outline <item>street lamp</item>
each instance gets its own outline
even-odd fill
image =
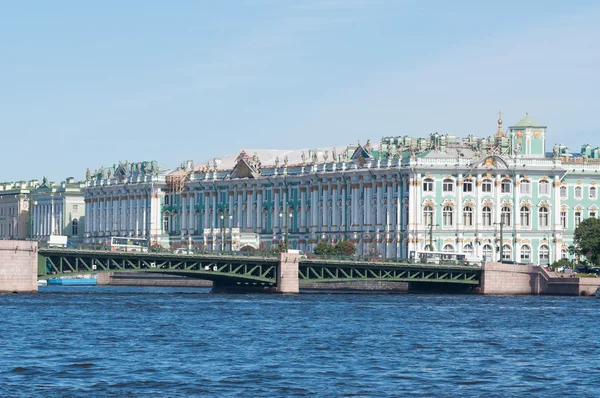
[[[500,227],[500,242],[499,246],[500,258],[500,263],[502,263],[504,262],[503,243],[503,230],[504,222],[502,221],[498,223],[494,223],[495,225],[499,225]]]
[[[429,224],[429,243],[430,251],[434,251],[433,240],[432,235],[433,227],[439,227],[439,224]]]
[[[285,252],[289,251],[288,250],[288,217],[291,223],[291,218],[293,217],[292,213],[289,213],[287,218],[286,216],[284,220],[284,215],[281,211],[279,214],[281,224],[281,221],[284,221],[284,240]]]
[[[29,215],[29,239],[30,241],[33,240],[33,212],[34,206],[38,205],[37,204],[37,201],[32,201],[30,198]]]
[[[224,251],[225,249],[225,221],[227,217],[230,220],[232,220],[232,215],[229,215],[228,211],[226,209],[225,214],[221,214],[220,219],[221,217],[222,223],[222,238],[221,251]]]

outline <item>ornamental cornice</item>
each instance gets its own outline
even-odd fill
[[[446,243],[454,243],[454,239],[452,238],[448,238],[443,241]]]
[[[463,205],[466,206],[475,206],[475,202],[474,201],[470,199],[467,199],[463,201]]]
[[[483,207],[484,206],[487,206],[492,207],[494,204],[492,200],[487,199],[482,202]]]
[[[596,181],[593,181],[590,183],[592,186],[596,185]]]
[[[448,206],[454,208],[455,206],[455,204],[453,200],[451,199],[446,199],[442,202],[442,206]]]
[[[512,207],[513,205],[512,201],[510,200],[506,200],[502,201],[501,205],[504,207]]]
[[[431,199],[428,199],[424,201],[422,205],[423,207],[430,206],[435,207],[435,201]]]
[[[546,175],[545,175],[541,177],[540,176],[540,180],[548,181],[549,179],[550,178]]]
[[[565,212],[568,211],[568,207],[569,209],[568,205],[564,204],[562,204],[561,207],[561,211]]]
[[[579,180],[575,183],[578,185],[582,185],[582,181],[580,180]]]
[[[550,202],[543,200],[545,201],[540,201],[537,206],[540,207],[551,207],[551,206]]]
[[[532,205],[530,201],[528,200],[524,200],[520,202],[519,206],[522,207],[526,207],[530,208]]]

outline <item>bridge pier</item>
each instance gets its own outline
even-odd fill
[[[284,294],[299,294],[299,254],[295,253],[281,253],[277,273],[277,292]]]
[[[37,242],[28,241],[0,240],[0,293],[30,293],[38,291],[37,281],[38,277],[38,246]]]

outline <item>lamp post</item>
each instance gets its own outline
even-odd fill
[[[232,215],[229,215],[229,213],[226,209],[223,215],[222,213],[220,217],[222,221],[222,234],[221,251],[224,251],[225,249],[225,233],[226,231],[225,224],[227,217],[230,221],[232,219]]]
[[[493,223],[500,226],[500,242],[499,246],[500,258],[500,263],[503,263],[504,259],[503,248],[503,230],[504,222],[502,221],[498,223]]]
[[[430,224],[429,227],[429,241],[430,251],[434,251],[433,240],[432,233],[434,225],[435,227],[439,227],[439,224]]]
[[[30,241],[33,240],[33,214],[34,208],[37,204],[37,201],[32,201],[30,198],[29,215],[29,239]]]
[[[289,218],[291,222],[292,215],[293,217],[292,213],[287,214],[287,218],[283,213],[280,212],[279,215],[280,219],[280,223],[282,220],[284,223],[284,242],[285,252],[289,251],[288,250],[288,218]],[[287,211],[287,205],[286,207],[286,213]]]

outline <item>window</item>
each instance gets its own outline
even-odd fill
[[[568,250],[566,249],[562,249],[561,252],[561,258],[563,259],[567,259],[568,257]]]
[[[446,226],[452,226],[453,224],[453,208],[450,206],[444,206],[443,211],[443,225]]]
[[[511,193],[512,191],[512,184],[511,180],[505,179],[501,181],[501,192],[504,193]]]
[[[528,263],[530,262],[531,250],[529,246],[527,245],[523,245],[521,248],[521,262]]]
[[[469,206],[465,206],[463,209],[463,224],[466,226],[472,226],[473,224],[473,208]]]
[[[521,226],[529,227],[530,225],[530,211],[529,207],[525,206],[522,206],[520,210],[520,222]]]
[[[491,245],[487,244],[483,246],[483,251],[482,253],[485,261],[493,261],[493,256],[492,258],[493,252],[493,250]]]
[[[549,226],[549,221],[548,219],[549,215],[549,211],[547,207],[541,207],[539,210],[539,225],[541,228],[545,228]]]
[[[471,243],[467,243],[469,244],[464,245],[463,249],[463,253],[467,254],[468,255],[472,255],[474,251],[473,246]]]
[[[164,203],[165,205],[169,205],[169,195],[165,195],[164,198]]]
[[[443,252],[451,253],[454,252],[454,247],[450,244],[445,244],[443,248]]]
[[[576,211],[574,215],[574,226],[576,229],[579,225],[581,221],[582,216],[582,212],[580,211]]]
[[[568,195],[567,194],[567,187],[565,186],[561,186],[560,189],[560,195],[561,199],[567,199]]]
[[[545,245],[545,244],[540,247],[539,260],[540,258],[539,263],[542,264],[548,264],[549,262],[549,249],[548,245]]]
[[[575,188],[575,196],[577,199],[581,199],[583,195],[582,191],[583,191],[582,187],[578,186],[576,187]]]
[[[590,187],[589,190],[589,197],[592,199],[596,199],[597,197],[597,191],[596,187]]]
[[[166,215],[163,219],[163,231],[165,232],[169,232],[169,217],[167,216]]]
[[[522,180],[520,186],[520,192],[521,194],[530,195],[531,193],[531,182],[528,180]]]
[[[425,206],[423,214],[424,216],[424,225],[433,225],[433,208],[430,206]]]
[[[483,226],[491,226],[492,224],[492,211],[490,207],[489,206],[485,206],[482,210],[483,224]]]
[[[453,192],[454,185],[454,181],[450,179],[444,179],[443,182],[443,192]]]
[[[470,179],[466,179],[468,180],[464,180],[463,185],[463,192],[468,193],[474,192],[473,191],[473,181]]]
[[[507,206],[503,206],[501,210],[501,223],[502,223],[504,227],[509,227],[511,226],[512,214],[511,208]]]
[[[545,180],[540,180],[538,184],[538,189],[539,195],[549,195],[550,191],[550,185],[549,181]]]
[[[560,219],[561,225],[563,229],[567,229],[567,212],[565,211],[561,211],[560,214]]]
[[[502,259],[505,260],[511,260],[512,256],[512,251],[510,245],[506,244],[504,245],[503,246],[502,255]]]
[[[404,224],[408,224],[409,216],[409,208],[410,207],[406,206],[404,208]]]
[[[482,192],[487,193],[491,193],[492,191],[492,187],[493,185],[491,180],[487,179],[483,181],[482,188]]]
[[[423,185],[423,192],[433,192],[433,185],[434,187],[433,180],[430,178],[428,178],[424,180]]]
[[[596,218],[596,211],[590,211],[589,214],[589,218]]]
[[[72,236],[77,236],[78,234],[78,221],[77,219],[73,219],[72,222]]]

